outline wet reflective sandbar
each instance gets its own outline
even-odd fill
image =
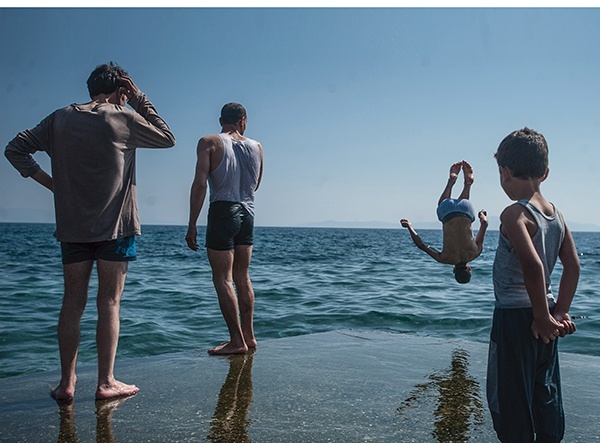
[[[92,365],[78,367],[78,390],[73,404],[59,407],[49,396],[49,389],[59,381],[58,371],[0,380],[0,441],[31,442],[175,442],[333,442],[496,442],[485,398],[486,345],[467,341],[380,332],[346,330],[259,342],[257,352],[245,356],[209,357],[205,351],[117,361],[116,373],[123,381],[137,384],[142,391],[130,399],[94,402],[96,367]],[[597,418],[600,409],[600,358],[560,353],[567,426],[566,442],[600,442]]]

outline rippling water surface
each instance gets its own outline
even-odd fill
[[[343,328],[374,329],[462,338],[483,342],[488,340],[493,307],[492,268],[498,232],[488,233],[484,254],[473,263],[473,278],[469,285],[459,285],[454,281],[451,266],[437,264],[413,245],[406,230],[361,229],[279,228],[257,227],[251,272],[256,295],[255,330],[258,340],[313,333]],[[118,358],[146,356],[214,346],[227,338],[226,328],[220,313],[205,252],[188,250],[184,242],[185,228],[178,226],[145,226],[138,243],[139,260],[130,264],[121,313],[122,319]],[[52,238],[53,224],[0,224],[0,378],[59,368],[56,328],[63,287],[59,244]],[[577,320],[578,332],[560,341],[560,350],[600,356],[600,305],[595,295],[599,293],[600,253],[600,233],[574,233],[582,265],[581,280],[570,314],[585,317]],[[80,362],[95,362],[95,293],[97,286],[93,277],[87,309],[83,317]],[[425,242],[441,246],[441,230],[419,231]],[[553,276],[553,286],[558,287],[559,264]]]

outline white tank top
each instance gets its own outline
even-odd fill
[[[220,137],[224,146],[223,157],[220,163],[209,175],[208,181],[210,189],[210,202],[221,201],[240,203],[254,216],[254,194],[259,180],[261,161],[259,143],[251,139],[237,140],[221,132]]]

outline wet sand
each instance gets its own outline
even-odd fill
[[[205,349],[191,352],[117,361],[116,374],[124,382],[137,384],[141,393],[125,400],[94,402],[96,366],[79,366],[77,391],[73,405],[59,406],[49,397],[49,389],[59,381],[59,371],[0,379],[0,441],[5,442],[91,442],[190,442],[194,441],[267,443],[272,442],[430,442],[453,441],[496,442],[485,398],[486,344],[443,338],[369,331],[343,330],[260,342],[256,352],[245,356],[208,356]],[[597,416],[600,410],[600,358],[560,353],[567,428],[565,442],[600,442]]]

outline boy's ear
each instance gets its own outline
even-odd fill
[[[541,182],[545,181],[547,178],[549,174],[549,168],[546,168],[546,170],[541,180]]]
[[[499,166],[499,170],[501,178],[503,181],[508,179],[513,176],[512,171],[507,167],[503,166]]]

